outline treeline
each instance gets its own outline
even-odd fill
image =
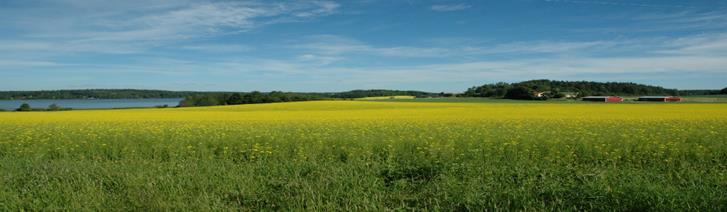
[[[188,96],[199,94],[210,93],[210,92],[175,91],[151,90],[123,89],[87,89],[85,90],[54,90],[32,91],[0,91],[0,99],[130,99],[153,98],[184,98]]]
[[[0,99],[69,99],[130,99],[153,98],[185,98],[195,96],[199,97],[204,96],[211,96],[217,98],[221,96],[234,94],[236,92],[212,92],[180,91],[149,90],[129,89],[86,89],[84,90],[53,90],[31,91],[0,91]],[[285,98],[281,93],[300,98],[301,96],[327,98],[357,98],[383,96],[388,96],[407,95],[421,97],[428,97],[437,96],[438,94],[419,91],[410,91],[390,90],[376,89],[374,90],[355,90],[342,92],[314,93],[271,92],[273,101],[276,98]]]
[[[542,80],[533,80],[516,83],[507,83],[503,82],[472,87],[463,93],[462,96],[469,97],[486,97],[516,99],[560,98],[569,95],[585,96],[594,95],[616,95],[629,96],[652,95],[679,95],[679,91],[675,89],[666,89],[662,87],[624,82],[607,82],[575,81],[556,81],[544,79]],[[535,95],[542,92],[546,93],[541,98]]]
[[[579,97],[593,95],[613,95],[630,96],[653,95],[704,95],[727,94],[727,88],[720,90],[685,90],[667,89],[660,87],[634,83],[620,82],[559,81],[543,79],[544,80],[533,80],[515,83],[508,83],[502,82],[472,87],[462,94],[442,93],[434,93],[418,91],[386,90],[381,89],[363,90],[355,90],[343,92],[317,93],[304,93],[275,91],[271,92],[248,92],[244,93],[230,92],[165,91],[161,90],[117,89],[56,90],[42,91],[0,91],[0,99],[129,99],[152,98],[184,98],[179,105],[184,107],[191,106],[205,106],[246,104],[303,101],[329,99],[348,99],[384,96],[415,96],[419,98],[430,97],[448,97],[452,96],[471,97],[484,97],[514,99],[541,99],[571,97]]]
[[[183,107],[200,106],[232,105],[245,104],[270,103],[318,100],[326,99],[326,97],[320,94],[302,93],[297,93],[276,91],[264,93],[263,92],[253,91],[255,92],[243,93],[219,93],[197,94],[189,96],[180,102],[179,106]]]
[[[279,102],[310,101],[313,100],[338,99],[351,99],[367,97],[390,96],[401,96],[401,95],[421,97],[430,97],[439,96],[439,94],[417,91],[383,90],[380,89],[376,90],[355,90],[343,92],[319,93],[309,93],[287,92],[276,91],[270,92],[260,92],[256,91],[247,93],[213,93],[197,94],[189,96],[180,102],[179,106],[183,107],[198,106],[233,105],[242,104],[272,103]]]
[[[693,95],[712,95],[727,94],[727,88],[725,88],[721,90],[680,90],[678,94],[688,96]]]
[[[23,112],[34,111],[64,111],[71,110],[71,108],[64,108],[54,104],[49,105],[48,108],[31,108],[31,106],[27,103],[22,103],[19,108],[15,109],[15,111]],[[0,110],[0,111],[4,111],[5,110]]]

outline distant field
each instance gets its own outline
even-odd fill
[[[450,103],[507,103],[530,104],[537,104],[560,103],[581,103],[582,101],[575,100],[569,99],[553,99],[545,101],[533,100],[515,100],[495,98],[473,97],[441,97],[437,98],[425,98],[403,99],[387,99],[363,100],[366,101],[371,101],[394,102],[418,102],[425,103],[429,102]]]
[[[593,102],[586,102],[574,99],[550,99],[545,101],[535,100],[515,100],[495,98],[473,97],[442,97],[438,98],[420,98],[398,99],[394,98],[360,99],[357,100],[378,101],[407,102],[433,102],[468,103],[540,103],[538,104],[547,103],[584,103],[593,104]],[[689,96],[683,97],[684,99],[683,103],[727,103],[727,95],[710,95],[708,96]],[[640,102],[635,100],[639,97],[624,97],[625,99],[624,103],[652,104],[660,102]],[[676,104],[672,102],[673,103],[661,103],[664,104]]]
[[[397,99],[395,100],[404,99],[414,99],[417,97],[413,96],[380,96],[378,97],[370,97],[358,98],[355,100],[392,100]]]
[[[189,108],[67,111],[63,112],[0,112],[0,211],[66,210],[75,211],[98,210],[244,210],[380,211],[385,210],[487,210],[726,211],[727,205],[727,104],[556,104],[497,100],[480,104],[411,102],[416,100],[395,100],[400,102],[363,101],[325,101]],[[472,99],[446,99],[467,102]]]
[[[727,95],[710,95],[708,96],[689,96],[685,97],[685,101],[688,102],[708,102],[723,103],[727,103]]]

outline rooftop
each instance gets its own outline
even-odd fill
[[[640,96],[642,97],[638,97],[641,98],[673,98],[673,96]]]
[[[582,98],[605,98],[614,97],[618,97],[616,96],[587,96]]]

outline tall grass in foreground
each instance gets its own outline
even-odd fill
[[[155,110],[81,111],[50,113],[0,113],[0,210],[165,210],[178,209],[201,210],[381,210],[404,209],[453,210],[642,210],[665,211],[675,210],[726,211],[727,205],[727,105],[634,105],[478,104],[333,102],[310,102],[248,106]]]

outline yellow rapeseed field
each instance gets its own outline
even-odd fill
[[[140,210],[188,209],[207,210],[291,210],[388,210],[392,209],[537,210],[637,210],[642,209],[727,210],[727,104],[607,104],[509,103],[438,103],[339,101],[306,102],[187,108],[113,110],[86,110],[55,112],[0,112],[0,210],[94,210],[110,208]]]
[[[425,122],[450,120],[454,121],[467,120],[534,120],[547,119],[589,121],[611,120],[616,122],[673,120],[724,120],[727,116],[727,104],[721,104],[542,104],[490,103],[486,104],[464,103],[433,103],[345,101],[315,101],[305,102],[225,106],[161,109],[98,110],[24,113],[0,113],[0,117],[5,123],[22,122],[50,122],[57,121],[66,122],[71,121],[94,122],[155,121],[241,121],[246,120],[263,121],[315,121],[338,120],[369,120],[420,121]]]

